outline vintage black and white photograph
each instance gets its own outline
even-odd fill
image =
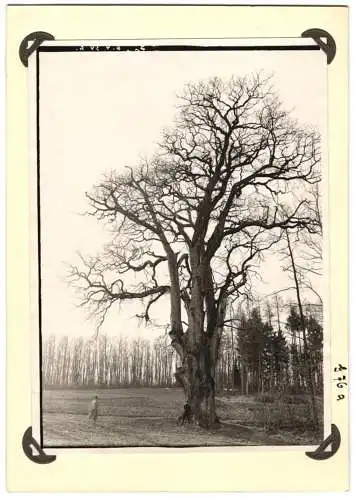
[[[322,443],[329,403],[324,390],[324,375],[328,358],[327,254],[326,123],[326,57],[312,39],[252,40],[152,41],[99,44],[76,44],[44,43],[36,53],[35,70],[37,109],[37,166],[32,201],[37,217],[35,272],[38,282],[34,302],[39,369],[38,423],[42,448],[313,446]]]

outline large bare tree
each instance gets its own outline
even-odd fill
[[[240,296],[249,284],[249,276],[262,257],[263,252],[279,241],[284,229],[314,232],[313,201],[305,187],[319,181],[319,138],[316,132],[299,126],[284,109],[271,85],[271,79],[256,75],[224,82],[217,78],[204,82],[188,84],[178,101],[178,112],[173,128],[165,130],[153,158],[138,165],[110,173],[87,195],[91,208],[89,213],[110,224],[114,235],[113,240],[97,258],[83,258],[80,265],[71,267],[71,275],[84,294],[82,304],[90,307],[101,324],[109,308],[118,301],[141,299],[144,319],[150,320],[151,306],[167,293],[170,298],[170,316],[169,335],[181,362],[175,376],[183,386],[187,400],[199,424],[207,428],[217,423],[214,386],[215,370],[223,327],[228,318],[227,302]]]

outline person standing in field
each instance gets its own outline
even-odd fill
[[[98,399],[97,394],[92,400],[89,406],[89,420],[91,420],[92,419],[95,424],[98,416]]]

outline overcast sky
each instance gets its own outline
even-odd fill
[[[300,123],[312,125],[325,133],[325,103],[326,81],[325,56],[321,51],[235,52],[95,52],[40,53],[41,218],[42,222],[42,301],[44,335],[92,335],[95,331],[95,321],[86,319],[87,311],[76,307],[77,299],[73,289],[65,282],[66,264],[76,262],[76,251],[92,256],[100,251],[104,242],[109,239],[104,227],[94,218],[81,215],[87,208],[85,195],[106,171],[136,164],[141,156],[150,156],[154,151],[162,129],[172,123],[175,112],[176,96],[188,81],[196,81],[216,76],[228,80],[234,75],[241,76],[263,69],[267,74],[274,73],[273,83],[286,107]],[[139,311],[137,303],[114,306],[100,332],[112,335],[138,335],[153,338],[163,330],[139,327],[135,315]],[[256,292],[267,293],[290,285],[287,274],[282,272],[277,255],[269,255],[261,270],[264,281],[256,283]],[[166,297],[155,310],[159,321],[165,322],[169,316],[169,303]]]

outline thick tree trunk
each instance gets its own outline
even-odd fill
[[[208,428],[218,424],[215,403],[215,373],[218,357],[219,348],[226,308],[226,298],[223,293],[217,303],[214,298],[214,286],[212,276],[212,272],[209,261],[203,257],[203,245],[202,240],[195,247],[190,249],[191,287],[190,294],[177,295],[183,299],[188,319],[188,330],[184,333],[173,326],[170,333],[172,340],[172,345],[180,356],[181,366],[177,369],[176,378],[184,389],[186,397],[185,410],[192,413],[193,418],[201,427]]]
[[[183,358],[182,366],[177,369],[176,378],[183,387],[186,398],[186,404],[188,404],[193,414],[194,421],[202,427],[207,428],[214,426],[219,422],[216,414],[215,397],[215,364],[210,347],[202,345],[195,353],[186,353]]]

